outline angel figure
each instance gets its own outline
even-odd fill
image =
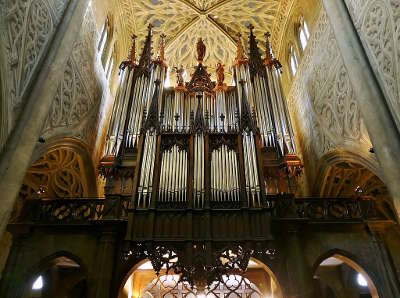
[[[217,79],[217,84],[218,86],[222,86],[224,82],[224,68],[225,64],[224,66],[221,62],[218,62],[216,67]]]
[[[184,79],[183,77],[185,70],[182,64],[180,68],[179,68],[175,66],[173,69],[174,69],[175,73],[176,73],[178,86],[184,86]]]

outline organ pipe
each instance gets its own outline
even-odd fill
[[[150,26],[140,59],[137,64],[134,58],[122,65],[120,75],[120,83],[113,108],[105,147],[106,155],[117,155],[123,162],[138,153],[136,161],[137,169],[135,176],[134,192],[135,208],[148,208],[154,204],[160,204],[164,206],[204,208],[210,203],[215,204],[237,206],[244,204],[249,207],[258,208],[262,206],[264,191],[268,192],[268,186],[263,180],[261,148],[266,147],[276,152],[278,163],[283,156],[295,154],[294,137],[286,100],[283,92],[280,73],[277,60],[273,60],[268,39],[266,60],[262,61],[251,27],[249,59],[245,57],[241,40],[239,35],[236,61],[232,67],[235,86],[227,86],[224,82],[224,65],[217,63],[217,82],[212,81],[203,64],[205,47],[200,39],[198,45],[198,64],[189,82],[184,82],[182,75],[184,68],[173,67],[178,77],[178,85],[174,88],[163,88],[168,68],[164,60],[164,42],[165,36],[161,36],[160,53],[157,59],[152,60],[152,34]],[[278,170],[288,165],[284,164]],[[135,52],[133,45],[131,52]]]

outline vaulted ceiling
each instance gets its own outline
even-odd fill
[[[292,4],[293,0],[118,0],[115,8],[116,22],[121,40],[122,47],[127,53],[130,43],[130,35],[137,34],[140,48],[146,35],[148,23],[153,23],[154,29],[155,53],[158,49],[159,37],[161,33],[166,34],[166,56],[168,65],[172,67],[182,65],[188,69],[197,64],[195,56],[195,49],[197,38],[202,37],[207,47],[205,63],[209,68],[209,72],[213,72],[217,62],[221,60],[226,66],[226,72],[236,56],[236,42],[238,33],[242,34],[245,47],[247,43],[248,31],[247,26],[250,22],[255,28],[255,32],[259,40],[260,49],[264,49],[264,32],[271,31],[273,35],[273,45],[276,49],[284,27],[283,21]]]

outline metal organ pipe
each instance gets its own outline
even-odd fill
[[[281,139],[282,146],[284,142],[288,153],[291,154],[295,154],[295,148],[294,137],[291,123],[290,118],[288,111],[286,99],[283,93],[281,79],[280,71],[274,67],[270,68],[272,69],[267,69],[269,77],[270,85],[273,92],[271,92],[272,102],[275,104],[276,108],[273,112],[276,114],[277,124],[275,125],[279,126],[280,131],[282,140]],[[283,155],[287,152],[282,152]],[[284,148],[282,147],[282,151]]]
[[[145,135],[144,145],[140,175],[138,190],[137,207],[142,208],[147,208],[150,206],[152,198],[152,192],[157,145],[157,132],[155,123],[149,123]],[[155,87],[155,82],[149,82],[149,79],[143,74],[138,93],[142,95],[140,96],[136,106],[136,111],[142,111],[140,117],[136,117],[140,114],[137,112],[131,123],[137,122],[137,126],[136,130],[139,135],[141,127],[144,107],[146,104],[149,108],[149,113],[154,112],[157,119],[160,111],[150,111],[151,102],[157,101],[157,106],[159,106],[160,98],[160,93],[162,93],[162,86]],[[155,66],[151,68],[151,78],[155,78],[157,80],[163,77],[163,71],[165,74],[165,66],[161,64],[155,64]],[[154,88],[160,88],[157,94],[153,94],[157,90]],[[151,95],[152,101],[147,97]],[[153,92],[149,92],[149,90],[153,90]],[[132,145],[132,140],[130,144]]]
[[[147,208],[154,202],[153,193],[157,193],[158,201],[170,206],[179,206],[193,200],[193,208],[204,208],[206,196],[206,178],[211,187],[211,201],[217,203],[238,202],[247,199],[249,207],[260,207],[262,202],[261,191],[262,176],[259,171],[263,165],[258,163],[261,158],[257,155],[257,141],[260,133],[262,146],[270,146],[282,149],[278,154],[295,154],[294,138],[286,100],[284,96],[279,69],[273,67],[265,60],[261,67],[265,67],[265,75],[261,68],[254,64],[262,61],[254,55],[254,38],[249,59],[238,58],[233,70],[236,87],[226,87],[221,76],[221,67],[217,73],[218,81],[216,87],[203,73],[194,78],[187,84],[180,84],[175,88],[162,89],[168,67],[159,59],[148,64],[151,48],[147,43],[147,55],[134,68],[126,67],[121,70],[121,79],[112,112],[105,150],[107,155],[117,154],[122,140],[128,149],[137,148],[140,136],[140,149],[138,177],[134,179],[136,207]],[[192,198],[187,197],[188,187],[193,187]],[[158,179],[158,189],[153,189],[154,179]],[[193,174],[189,172],[189,160],[194,163],[190,165]],[[211,148],[206,157],[205,148]],[[155,83],[156,80],[162,82],[158,87]],[[188,142],[194,147],[189,149]],[[188,176],[194,180],[188,182]],[[246,197],[241,199],[241,192]],[[161,156],[156,158],[157,151]],[[163,123],[157,123],[161,118]],[[210,168],[205,169],[206,163]],[[256,119],[253,118],[254,110]]]
[[[195,135],[195,139],[194,141],[195,145],[194,160],[194,204],[196,208],[202,208],[204,205],[204,197],[205,193],[204,184],[204,135],[201,133]]]
[[[105,151],[105,155],[115,155],[118,153],[120,145],[122,141],[123,135],[123,130],[126,117],[126,111],[129,99],[131,87],[133,79],[133,75],[134,71],[128,66],[121,70],[121,82],[117,92],[116,98],[114,104],[107,137],[107,141]]]

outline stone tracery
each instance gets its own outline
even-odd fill
[[[385,91],[387,98],[397,122],[397,126],[400,127],[400,32],[400,6],[397,1],[389,0],[368,1],[346,0],[354,22],[370,60],[376,74],[380,80],[381,86]]]
[[[353,88],[338,49],[325,12],[323,10],[320,15],[303,56],[301,63],[288,95],[288,99],[296,128],[297,138],[301,140],[301,153],[305,160],[309,160],[308,167],[316,169],[316,160],[326,153],[338,148],[349,148],[355,150],[362,148],[366,153],[371,146],[370,141],[362,120],[359,107],[353,93]],[[319,44],[327,44],[328,46],[321,48]]]
[[[2,21],[6,29],[1,38],[5,48],[7,62],[5,79],[9,88],[8,111],[10,117],[11,123],[8,124],[8,129],[11,130],[13,123],[18,116],[23,104],[23,99],[34,74],[40,67],[40,62],[45,52],[66,7],[68,2],[67,0],[34,0],[24,1],[3,1],[1,8]]]
[[[97,115],[101,100],[101,89],[108,88],[100,83],[100,79],[93,69],[100,66],[101,62],[97,60],[95,49],[98,37],[96,31],[92,11],[88,8],[82,30],[73,47],[72,53],[68,60],[62,77],[56,92],[52,106],[42,132],[43,137],[47,138],[54,137],[58,135],[73,136],[81,139],[89,145],[94,145],[95,134],[94,130],[97,124]]]
[[[75,197],[75,198],[88,196],[87,181],[84,172],[84,165],[81,156],[74,151],[67,149],[57,149],[47,153],[34,163],[32,165],[28,171],[23,184],[20,195],[23,199],[32,198],[38,195],[44,197]]]

